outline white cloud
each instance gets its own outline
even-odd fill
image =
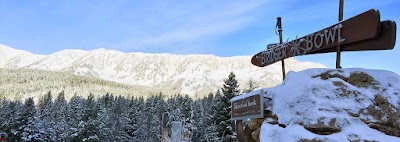
[[[146,27],[141,30],[147,30],[147,28],[153,28],[155,27],[160,28],[159,31],[144,36],[140,34],[140,37],[134,37],[123,43],[122,47],[130,48],[135,47],[136,49],[147,48],[156,48],[170,47],[177,43],[181,44],[193,42],[198,42],[210,38],[216,38],[241,29],[255,19],[251,12],[255,10],[265,3],[263,2],[253,2],[245,1],[240,3],[228,4],[221,5],[207,4],[199,8],[197,7],[190,10],[184,11],[177,9],[177,7],[169,7],[161,10],[164,11],[168,11],[164,16],[160,22],[161,26]],[[154,31],[157,29],[152,29],[150,30]],[[172,11],[169,10],[172,8]]]

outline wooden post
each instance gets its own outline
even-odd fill
[[[168,112],[164,112],[162,115],[161,128],[161,142],[165,142],[166,141],[166,137],[169,135],[167,133],[168,131],[166,127],[166,126],[169,121],[169,114]]]
[[[337,51],[336,62],[336,66],[337,70],[339,68],[341,68],[340,62],[341,60],[340,61],[341,55],[341,51],[340,47],[341,49],[340,45],[338,45],[336,51]],[[339,22],[343,20],[343,10],[344,0],[338,0],[340,1],[339,4],[339,13],[338,20]]]
[[[278,17],[277,20],[277,25],[276,25],[278,29],[280,41],[280,45],[282,45],[283,42],[282,37],[282,30],[281,17]],[[284,59],[281,60],[282,71],[283,77],[283,81],[285,78],[285,72]]]

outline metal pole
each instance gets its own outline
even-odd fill
[[[279,34],[280,41],[281,47],[283,42],[282,37],[282,33],[283,29],[282,31],[281,17],[278,17],[277,20],[277,26]],[[282,59],[281,62],[282,67],[283,81],[285,78],[285,72],[284,59]]]
[[[335,51],[337,51],[336,62],[336,66],[337,70],[339,68],[341,68],[340,63],[341,59],[340,61],[341,55],[341,51],[340,46],[341,45],[337,46],[337,50]],[[339,13],[338,20],[339,22],[343,20],[343,10],[344,0],[338,0],[340,1],[339,6]]]

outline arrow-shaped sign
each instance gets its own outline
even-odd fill
[[[380,35],[376,38],[371,39],[358,42],[354,43],[346,44],[341,46],[341,51],[358,51],[379,50],[390,50],[394,48],[396,41],[396,23],[393,21],[384,21],[380,23],[381,30]],[[306,54],[316,54],[323,53],[336,52],[336,48],[328,48],[326,49],[308,53]]]
[[[252,64],[257,66],[262,67],[272,64],[282,59],[283,59],[295,56],[304,55],[310,53],[315,53],[340,45],[344,45],[359,42],[370,39],[377,38],[380,34],[381,30],[380,23],[380,16],[379,11],[372,9],[361,14],[344,21],[338,23],[322,30],[280,45],[270,45],[266,51],[259,52],[259,53],[253,56],[251,60]]]

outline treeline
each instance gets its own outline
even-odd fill
[[[122,96],[116,96],[108,93],[96,99],[91,93],[86,99],[74,94],[68,103],[64,97],[64,92],[58,93],[53,101],[53,94],[50,92],[43,96],[36,105],[32,98],[28,98],[23,102],[4,99],[0,100],[0,130],[7,135],[7,141],[124,141],[153,142],[160,141],[161,137],[161,129],[162,113],[169,112],[170,116],[169,121],[179,121],[183,123],[182,141],[236,141],[233,122],[229,120],[230,116],[230,104],[228,100],[239,93],[237,82],[233,73],[225,81],[224,87],[217,91],[215,94],[211,93],[207,96],[201,99],[194,100],[188,96],[176,95],[172,97],[165,98],[161,93],[157,95],[146,98],[141,97],[137,98],[126,98]]]

